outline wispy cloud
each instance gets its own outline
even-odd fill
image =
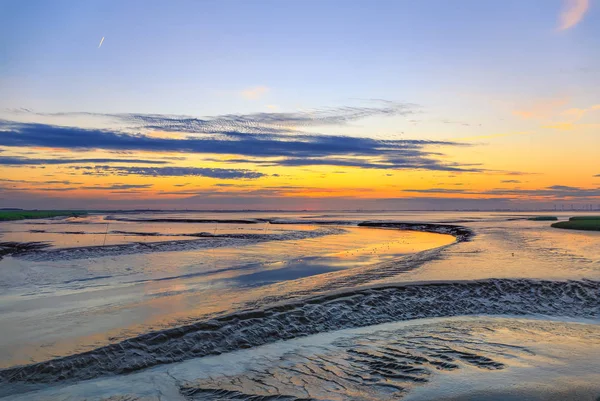
[[[260,99],[263,96],[271,89],[265,86],[254,86],[256,87],[248,88],[240,92],[241,96],[247,99],[254,100]]]
[[[395,157],[382,157],[375,159],[371,159],[331,157],[312,158],[310,157],[290,157],[282,159],[230,159],[226,162],[235,163],[246,163],[272,167],[277,166],[297,167],[306,166],[323,166],[354,167],[372,169],[419,169],[437,171],[472,172],[479,172],[486,171],[478,165],[464,164],[449,162],[444,162],[434,159],[426,157],[427,152],[420,150],[398,150]]]
[[[311,127],[333,125],[339,125],[369,117],[384,116],[407,116],[419,111],[419,106],[411,103],[394,102],[377,99],[368,101],[369,105],[359,106],[348,106],[311,109],[293,112],[270,112],[246,114],[230,114],[201,118],[189,116],[154,114],[140,114],[132,113],[108,114],[73,112],[51,113],[37,113],[27,109],[20,109],[12,110],[13,115],[32,115],[46,118],[83,117],[92,117],[103,118],[125,124],[124,130],[155,130],[196,134],[214,134],[232,131],[242,131],[246,133],[265,134],[295,132],[291,127]]]
[[[423,193],[430,194],[428,193],[439,194],[479,194],[479,192],[474,192],[462,189],[448,188],[425,188],[423,189],[404,189],[403,192],[408,192]]]
[[[585,108],[571,108],[563,111],[557,114],[557,118],[542,126],[542,128],[564,131],[570,131],[578,129],[597,129],[600,125],[600,124],[591,122],[583,123],[579,121],[591,113],[600,111],[600,104],[596,104]]]
[[[0,178],[0,182],[20,183],[33,184],[45,184],[43,185],[52,184],[62,184],[66,185],[77,184],[81,184],[81,182],[75,182],[68,180],[57,180],[39,181],[35,181],[16,179],[18,180],[12,179],[8,179]]]
[[[521,183],[521,181],[519,180],[503,180],[500,182],[505,183]]]
[[[264,176],[265,174],[251,170],[237,169],[205,168],[187,167],[141,167],[131,166],[133,167],[117,166],[99,165],[91,167],[73,167],[73,169],[82,171],[84,175],[91,175],[104,176],[108,175],[119,176],[136,175],[141,176],[164,177],[180,177],[191,176],[206,177],[222,179],[256,179]],[[123,188],[108,188],[111,189],[125,189]]]
[[[587,114],[594,111],[600,111],[600,104],[596,104],[586,108],[574,108],[568,109],[562,112],[561,111],[561,116],[566,118],[573,122],[581,119]]]
[[[550,118],[554,115],[563,107],[568,104],[569,100],[568,98],[565,97],[561,98],[540,99],[517,110],[513,110],[513,114],[524,119],[536,119],[541,120]]]
[[[169,164],[169,161],[156,160],[136,159],[98,158],[77,159],[69,158],[32,158],[0,156],[0,165],[11,165],[15,166],[36,165],[50,165],[73,164],[102,163],[126,163],[149,164]]]
[[[215,185],[210,189],[194,189],[174,191],[160,191],[156,195],[178,195],[187,196],[191,195],[216,198],[236,196],[239,197],[255,197],[259,196],[274,197],[305,196],[308,194],[311,196],[328,194],[326,195],[345,193],[349,191],[345,188],[330,188],[299,186],[269,186],[258,188],[239,185]],[[352,189],[363,193],[369,193],[373,188],[359,187]]]
[[[479,191],[463,189],[445,188],[409,189],[403,189],[404,192],[424,193],[433,194],[449,194],[472,195],[499,196],[524,197],[534,197],[551,199],[577,199],[581,198],[588,199],[594,199],[600,197],[600,188],[586,188],[558,185],[551,186],[539,189],[510,189],[498,188],[487,190]]]
[[[144,189],[151,188],[154,184],[114,184],[107,186],[87,186],[81,187],[81,189],[92,190],[119,190],[140,189]]]
[[[34,192],[40,191],[47,192],[45,191],[62,192],[73,191],[79,189],[76,187],[29,187],[31,188],[25,187],[0,187],[0,191],[17,191],[21,192],[36,191]]]
[[[557,29],[560,31],[569,29],[577,25],[584,17],[589,8],[589,0],[563,0],[563,7],[559,17],[558,25]]]
[[[467,126],[467,127],[477,125],[477,126],[481,126],[481,124],[479,123],[475,124],[464,121],[453,121],[455,120],[441,119],[443,120],[438,120],[433,122],[438,122],[444,124],[450,125],[454,125]]]

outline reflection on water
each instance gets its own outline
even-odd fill
[[[473,228],[477,235],[475,241],[462,243],[444,250],[443,257],[405,275],[404,280],[469,280],[484,277],[520,277],[554,279],[588,278],[600,279],[600,232],[569,231],[551,228],[549,223],[526,221],[506,221],[490,223],[484,222],[470,223],[466,226]]]
[[[234,311],[249,302],[258,300],[265,296],[289,292],[296,288],[297,281],[313,277],[317,280],[326,273],[333,273],[351,268],[360,269],[394,260],[400,256],[453,243],[454,238],[447,235],[417,232],[344,226],[345,233],[301,240],[264,242],[240,247],[224,247],[183,252],[163,252],[88,259],[45,262],[34,262],[17,258],[7,258],[0,262],[0,275],[9,286],[2,298],[2,324],[0,330],[0,354],[3,367],[42,360],[58,355],[65,355],[145,332],[185,323],[205,316]],[[314,230],[314,225],[261,225],[262,231]],[[128,223],[141,225],[136,230],[150,231],[145,223]],[[207,224],[187,224],[203,227]]]

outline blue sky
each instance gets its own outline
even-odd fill
[[[568,71],[598,66],[600,52],[595,37],[600,36],[600,28],[592,22],[598,10],[592,9],[576,30],[564,36],[554,31],[561,1],[378,1],[374,2],[310,1],[279,1],[263,2],[241,1],[104,1],[5,1],[1,19],[3,58],[2,86],[7,88],[10,98],[3,96],[2,106],[11,107],[17,102],[20,106],[55,112],[67,110],[106,112],[120,112],[124,108],[132,112],[194,114],[261,111],[266,101],[287,108],[343,104],[354,98],[380,98],[426,103],[443,109],[445,100],[458,91],[510,94],[518,91],[521,96],[552,96],[563,87],[587,83],[572,79]],[[270,88],[260,104],[228,95],[258,85]],[[105,40],[100,52],[96,47],[103,36]]]
[[[580,115],[569,110],[586,110],[579,146],[587,156],[583,143],[598,143],[591,125],[600,122],[593,107],[600,102],[596,89],[600,86],[600,8],[594,0],[481,1],[477,0],[365,1],[4,1],[0,5],[0,118],[11,121],[75,127],[127,129],[108,115],[128,113],[208,117],[262,113],[300,113],[349,107],[383,107],[384,101],[409,105],[411,113],[379,113],[325,127],[314,124],[302,129],[310,133],[368,138],[449,141],[469,139],[474,147],[486,138],[505,134],[515,138],[494,148],[456,154],[461,164],[490,164],[489,169],[546,173],[548,166],[540,161],[539,167],[522,165],[510,159],[510,150],[533,145],[547,127],[575,123],[563,116]],[[571,179],[576,188],[594,186],[594,180]],[[552,133],[549,140],[556,151],[565,138]],[[544,181],[547,186],[569,184],[568,178]],[[21,150],[39,143],[23,143]],[[95,115],[78,115],[73,112],[89,112]],[[13,111],[22,108],[38,113]],[[534,133],[522,139],[520,133]]]

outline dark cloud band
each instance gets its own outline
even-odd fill
[[[168,138],[106,130],[56,126],[44,124],[22,123],[0,121],[0,146],[13,147],[36,147],[93,150],[165,152],[235,155],[249,158],[278,158],[278,159],[256,161],[263,164],[293,166],[324,165],[387,169],[424,169],[440,171],[483,171],[470,165],[443,162],[432,157],[440,154],[425,150],[431,146],[469,146],[463,143],[440,141],[414,140],[377,140],[370,138],[310,134],[312,135],[267,134],[261,135],[240,131],[229,131],[200,137]],[[60,159],[49,159],[49,162],[39,164],[58,164]],[[23,159],[12,158],[13,164],[24,163]],[[120,162],[126,159],[108,159],[107,163]],[[129,162],[136,162],[130,158]]]

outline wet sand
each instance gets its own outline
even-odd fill
[[[170,366],[208,360],[207,354],[226,352],[222,358],[245,348],[260,349],[262,344],[306,336],[310,338],[343,329],[434,317],[476,315],[513,315],[587,319],[592,328],[600,314],[600,233],[556,231],[546,222],[526,221],[527,215],[487,213],[414,213],[298,215],[281,216],[218,214],[229,223],[214,224],[215,215],[191,216],[184,214],[151,216],[153,221],[118,221],[117,241],[108,246],[81,247],[73,253],[65,237],[47,249],[0,260],[0,350],[5,370],[0,371],[6,395],[44,383],[65,386],[74,381],[130,372],[166,363]],[[559,390],[545,379],[537,386],[513,386],[511,376],[499,376],[499,387],[475,385],[493,379],[485,374],[464,392],[452,388],[452,380],[426,380],[427,384],[390,393],[410,399],[437,399],[442,396],[454,399],[503,399],[507,397],[541,397]],[[585,399],[595,391],[586,378],[578,381],[564,372],[555,377],[570,377],[560,389],[566,399],[577,393]],[[204,238],[164,240],[164,231],[174,223],[179,234],[200,232],[209,226],[214,230]],[[198,399],[232,399],[238,395],[218,391],[209,398],[177,384],[177,394]],[[91,216],[89,234],[77,234],[98,241],[97,227],[106,216]],[[44,221],[35,223],[57,231],[69,221]],[[541,362],[531,369],[541,372],[554,368]],[[177,242],[181,249],[162,249],[163,245]],[[398,221],[418,223],[419,227],[393,224]],[[423,222],[444,224],[440,230]],[[14,366],[37,362],[23,370]],[[5,237],[24,233],[10,233],[4,225]],[[135,245],[142,236],[147,245]],[[579,363],[565,357],[566,365]],[[147,219],[143,214],[128,220]]]
[[[600,393],[600,362],[596,357],[600,351],[600,326],[597,321],[548,320],[485,316],[421,320],[372,326],[366,328],[336,331],[283,342],[160,366],[130,375],[121,375],[54,387],[40,385],[39,391],[9,398],[13,400],[68,400],[75,399],[98,400],[276,400],[389,400],[402,398],[408,400],[543,400],[550,399],[594,401]]]

